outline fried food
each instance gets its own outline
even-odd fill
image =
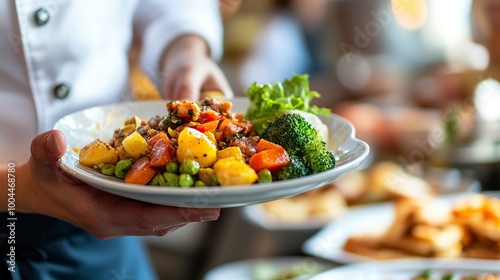
[[[285,222],[302,222],[311,218],[328,219],[335,218],[345,211],[347,208],[345,200],[332,186],[326,186],[305,193],[297,196],[277,200],[269,202],[263,204],[265,211],[272,217]]]
[[[500,199],[479,194],[475,194],[459,200],[452,204],[441,204],[436,200],[431,198],[419,199],[400,198],[394,204],[395,215],[392,223],[387,230],[376,236],[351,236],[344,245],[344,250],[374,259],[400,258],[413,256],[424,257],[435,257],[456,258],[460,257],[494,259],[500,259]]]

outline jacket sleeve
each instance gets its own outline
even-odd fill
[[[203,38],[208,44],[212,58],[217,61],[222,57],[222,45],[223,31],[221,15],[220,16],[218,0],[143,0],[139,2],[134,18],[134,27],[142,43],[141,62],[141,66],[145,73],[158,85],[160,76],[159,61],[164,50],[175,38],[185,34],[194,34]]]

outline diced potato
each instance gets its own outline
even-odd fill
[[[219,184],[222,186],[243,185],[252,184],[256,182],[258,178],[258,176],[254,169],[253,169],[247,164],[233,157],[228,157],[219,160],[215,163],[213,167],[215,171]]]
[[[233,157],[243,162],[244,158],[240,148],[236,146],[231,146],[233,147],[228,147],[222,150],[219,150],[217,153],[217,159],[220,159],[229,157]]]
[[[133,117],[128,119],[123,123],[126,125],[131,125],[135,128],[141,126],[142,122],[142,119],[137,116],[135,116]]]
[[[79,156],[79,160],[80,164],[85,165],[83,166],[91,167],[103,164],[116,164],[118,161],[118,156],[115,149],[113,147],[99,139],[97,139],[92,142],[88,144],[80,150]]]
[[[205,131],[207,132],[204,132],[204,136],[205,134],[208,138],[210,140],[214,143],[215,146],[217,146],[217,141],[213,132],[209,131]]]
[[[215,144],[206,135],[199,131],[193,128],[187,127],[179,133],[178,140],[178,144],[177,155],[179,162],[183,162],[186,159],[193,159],[197,161],[200,165],[200,167],[206,167],[210,166],[216,162],[217,158],[217,148]]]
[[[144,155],[148,153],[150,148],[146,140],[136,131],[134,131],[134,132],[125,138],[122,142],[122,144],[126,152],[132,157],[137,159],[141,157],[141,155]]]

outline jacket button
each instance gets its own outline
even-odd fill
[[[49,22],[50,16],[49,11],[44,8],[40,8],[35,12],[35,16],[34,17],[35,21],[38,26],[42,26]]]
[[[55,98],[59,99],[63,99],[67,97],[69,95],[70,91],[70,87],[67,85],[63,83],[56,86],[55,86],[53,91]]]

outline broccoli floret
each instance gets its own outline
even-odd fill
[[[327,149],[326,144],[317,129],[310,124],[301,114],[287,112],[271,123],[262,135],[262,138],[282,146],[288,153],[291,158],[299,158],[289,165],[285,166],[281,177],[286,178],[296,178],[301,176],[293,177],[299,174],[302,176],[313,174],[331,169],[335,166],[336,162],[333,153]],[[298,162],[305,163],[307,174],[302,168],[298,167]]]
[[[326,149],[322,148],[318,148],[311,151],[304,156],[304,160],[311,171],[312,175],[313,174],[321,172],[326,171],[335,167],[336,161],[334,154],[330,151]]]
[[[280,145],[290,154],[302,157],[310,150],[318,145],[324,147],[325,144],[320,134],[302,115],[294,113],[285,113],[272,122],[262,135],[262,138]]]
[[[297,156],[293,155],[290,156],[290,161],[288,164],[278,171],[277,176],[278,180],[284,180],[302,177],[310,174],[310,172],[306,164],[303,159]]]

